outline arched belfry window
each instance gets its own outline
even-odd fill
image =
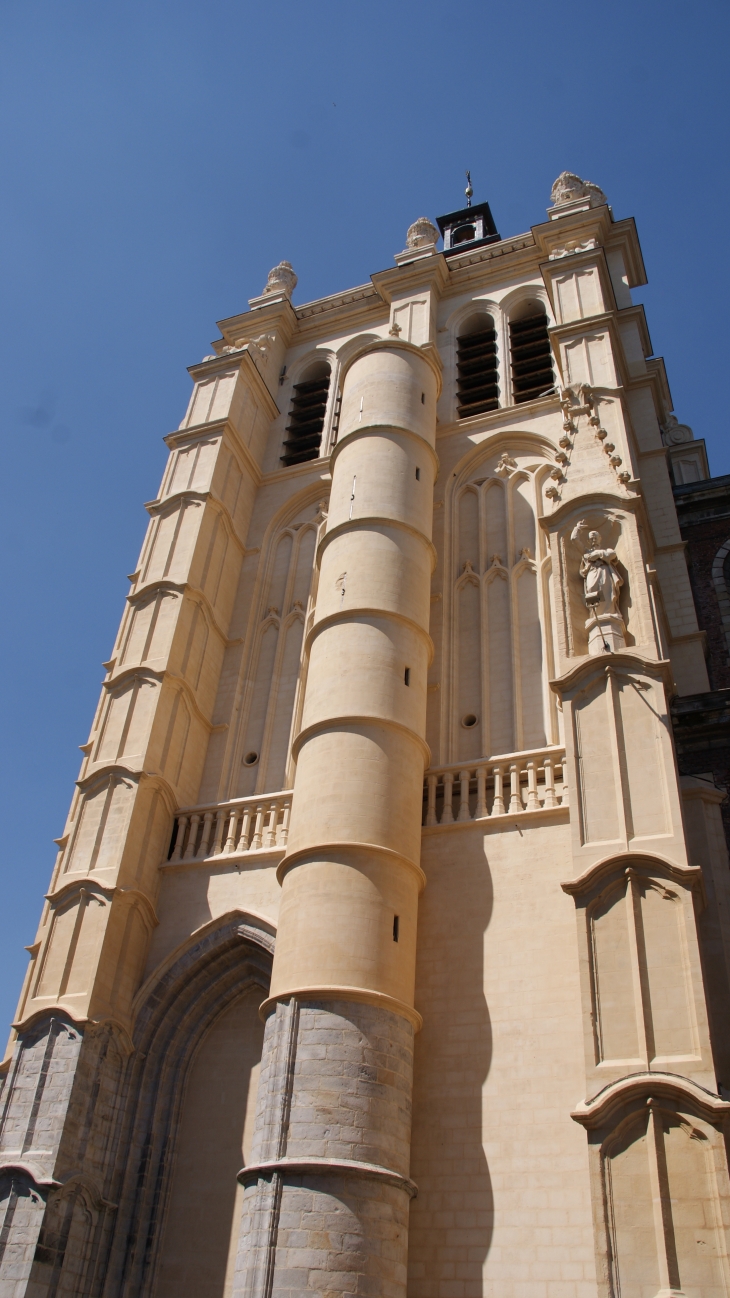
[[[554,375],[547,317],[543,305],[537,302],[532,302],[523,305],[518,314],[509,320],[513,401],[518,404],[533,400],[552,391],[554,386]]]
[[[306,370],[300,382],[294,385],[294,391],[284,445],[284,454],[280,457],[283,464],[288,466],[306,462],[318,458],[325,418],[331,375],[330,366],[325,362],[317,362]]]
[[[483,312],[470,318],[462,328],[457,341],[457,395],[458,415],[460,419],[497,409],[499,404],[498,369],[496,335],[493,318]]]

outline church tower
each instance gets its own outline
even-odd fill
[[[295,307],[293,267],[281,261],[248,311],[222,322],[213,353],[191,368],[192,398],[180,427],[166,437],[170,454],[110,660],[38,929],[4,1067],[0,1133],[0,1298],[546,1298],[730,1298],[730,1193],[724,1140],[730,1107],[730,873],[715,782],[677,773],[668,703],[709,689],[661,430],[676,425],[667,379],[631,290],[646,280],[634,221],[616,219],[601,189],[566,171],[554,184],[546,222],[502,239],[486,201],[440,217],[414,221],[394,265],[348,291]]]

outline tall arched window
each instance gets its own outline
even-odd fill
[[[284,454],[280,457],[283,464],[287,466],[306,462],[317,458],[321,444],[331,376],[330,366],[325,362],[317,362],[306,370],[300,382],[294,385],[294,391],[284,445]]]
[[[554,375],[547,317],[542,303],[532,301],[523,305],[509,321],[513,401],[518,404],[533,400],[552,391],[554,386]]]
[[[473,316],[465,323],[457,340],[457,393],[458,415],[460,419],[497,409],[499,405],[498,371],[496,333],[492,317],[484,312]]]

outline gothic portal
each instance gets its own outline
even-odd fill
[[[212,353],[190,369],[194,391],[181,426],[166,437],[170,454],[112,654],[29,965],[5,1067],[0,1152],[0,1296],[10,1298],[568,1298],[728,1298],[730,1197],[724,1139],[730,1106],[730,879],[718,791],[711,777],[678,774],[668,704],[710,689],[669,473],[706,473],[703,444],[678,436],[667,379],[631,290],[646,281],[634,221],[616,218],[599,187],[563,172],[544,221],[518,237],[500,238],[487,202],[410,226],[405,250],[366,284],[295,308],[293,268],[282,261],[247,312],[222,322]]]

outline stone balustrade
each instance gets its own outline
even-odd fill
[[[521,815],[548,809],[568,806],[568,789],[564,747],[551,746],[533,751],[526,751],[427,770],[424,782],[424,797],[423,826],[428,827],[509,815]]]
[[[292,795],[289,790],[213,804],[205,805],[181,810],[176,817],[168,864],[205,860],[222,856],[239,855],[258,850],[285,847],[287,841]]]

